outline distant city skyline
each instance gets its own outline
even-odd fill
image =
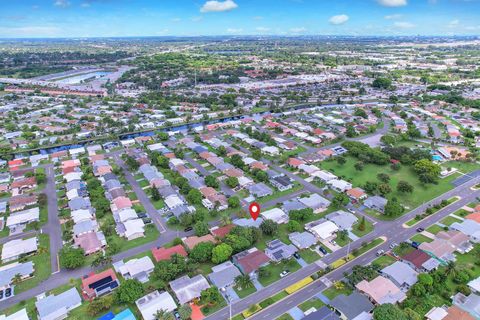
[[[309,0],[171,0],[23,0],[21,1],[3,1],[0,16],[0,38],[61,37],[183,36],[244,35],[345,35],[370,36],[439,35],[443,36],[456,35],[480,35],[480,0],[339,0],[333,1]]]

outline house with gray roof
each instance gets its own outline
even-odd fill
[[[365,312],[369,313],[373,310],[374,306],[366,296],[361,294],[357,292],[355,292],[347,296],[343,294],[339,295],[330,301],[329,305],[339,314],[342,319],[353,319]]]
[[[320,309],[306,315],[302,320],[339,320],[341,319],[334,311],[329,308],[323,305]]]
[[[80,306],[82,302],[81,296],[79,294],[76,288],[72,288],[58,295],[50,295],[40,299],[35,302],[35,305],[39,316],[39,320],[51,320],[64,319],[68,317],[68,313],[72,310]]]
[[[300,250],[308,248],[316,244],[317,240],[314,235],[308,232],[305,231],[300,233],[298,232],[294,232],[290,234],[289,235],[289,239],[292,243],[294,245]]]
[[[25,263],[21,263],[17,262],[0,267],[0,290],[4,290],[8,288],[12,285],[13,280],[17,274],[21,274],[20,275],[23,280],[32,276],[34,272],[34,263],[30,261]]]
[[[212,272],[208,276],[211,283],[215,286],[220,289],[225,288],[234,284],[236,277],[241,275],[241,273],[237,267],[230,261],[227,261],[219,265],[212,267]]]
[[[247,187],[250,193],[251,194],[258,198],[268,196],[273,194],[273,190],[265,184],[263,183],[257,183]]]
[[[98,223],[94,220],[85,220],[78,223],[73,226],[73,232],[76,237],[80,236],[80,235],[99,230],[98,229]]]
[[[201,296],[201,292],[206,289],[210,288],[209,284],[203,275],[198,275],[191,278],[187,275],[172,281],[169,284],[172,290],[175,294],[180,304],[185,304]]]
[[[402,289],[407,290],[413,285],[417,282],[418,273],[406,263],[400,261],[396,261],[396,262],[389,266],[388,266],[381,270],[381,274],[389,279]]]
[[[293,200],[289,200],[283,203],[282,208],[283,211],[288,213],[291,211],[299,210],[307,208],[304,204],[297,199],[291,199]]]
[[[68,203],[69,208],[73,211],[75,210],[86,209],[90,208],[91,206],[90,200],[87,198],[80,197],[76,197],[76,198],[71,199]]]
[[[364,202],[364,205],[368,208],[378,211],[383,213],[386,205],[387,203],[387,199],[377,195],[367,198]]]
[[[260,217],[255,220],[254,220],[250,218],[241,218],[233,220],[232,223],[235,225],[243,227],[252,227],[259,228],[261,224],[264,220]]]
[[[280,240],[279,239],[275,239],[267,243],[267,247],[264,252],[271,260],[275,262],[279,262],[283,260],[287,260],[291,258],[297,251],[297,249],[294,245],[290,244],[288,245],[284,243]]]
[[[480,242],[480,223],[470,219],[465,219],[465,220],[459,223],[460,222],[454,222],[450,227],[450,229],[454,230],[459,231],[464,234],[467,235],[472,242],[476,243]]]
[[[307,207],[311,208],[315,211],[321,210],[326,208],[330,205],[330,201],[315,193],[314,193],[307,197],[299,198],[299,201]]]
[[[353,214],[342,210],[338,210],[336,211],[331,213],[325,216],[326,219],[331,221],[337,225],[341,230],[351,230],[353,225],[358,222],[358,218]]]

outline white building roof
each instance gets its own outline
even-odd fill
[[[314,235],[323,240],[330,238],[333,234],[339,230],[338,226],[333,223],[334,222],[328,221],[326,221],[322,223],[311,228],[310,230]]]
[[[26,239],[25,240],[21,239],[16,239],[5,243],[2,248],[1,259],[3,261],[20,256],[20,255],[25,254],[36,251],[38,247],[37,243],[37,239],[37,237]]]
[[[156,319],[155,314],[160,310],[171,312],[177,308],[177,306],[171,295],[167,292],[160,293],[159,291],[154,291],[137,300],[135,303],[140,311],[144,320],[152,320]]]
[[[24,308],[8,316],[2,315],[0,315],[0,320],[29,320],[28,314],[27,313],[26,308]]]
[[[274,208],[263,212],[261,212],[261,216],[265,219],[268,220],[272,220],[279,224],[286,223],[289,221],[289,217],[284,211],[279,208]]]
[[[10,215],[7,219],[6,226],[8,227],[17,226],[15,225],[25,224],[34,221],[39,220],[39,209],[40,208],[37,207],[25,210],[24,210]]]

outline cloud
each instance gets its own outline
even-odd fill
[[[92,5],[91,4],[87,2],[84,2],[79,5],[83,8],[88,8]]]
[[[264,27],[257,27],[256,30],[258,32],[266,32],[270,31],[270,28]]]
[[[404,22],[398,21],[399,22],[395,22],[394,25],[397,28],[404,29],[408,29],[413,28],[416,26],[412,23],[408,22]]]
[[[378,3],[383,6],[390,7],[398,7],[407,5],[407,0],[377,0]]]
[[[71,5],[70,1],[66,0],[55,0],[54,2],[54,6],[61,7],[61,8],[65,8]]]
[[[173,22],[181,22],[181,18],[177,17],[173,18],[170,20]]]
[[[394,20],[402,18],[404,16],[401,14],[391,14],[393,15],[388,15],[384,16],[384,19],[389,20]]]
[[[308,30],[304,27],[294,27],[296,28],[291,28],[289,31],[292,33],[302,33]]]
[[[33,37],[44,36],[48,37],[49,36],[56,36],[60,30],[60,28],[51,26],[25,26],[23,27],[0,27],[0,35],[4,37],[32,36]]]
[[[210,0],[205,3],[200,10],[200,12],[204,13],[211,12],[221,12],[230,11],[237,8],[239,6],[232,0],[218,1],[214,0]]]
[[[202,16],[198,16],[196,17],[192,17],[191,20],[193,22],[199,22],[203,20],[203,17]]]
[[[329,22],[334,25],[340,25],[345,23],[349,20],[349,16],[344,14],[340,14],[342,15],[338,15],[332,16],[329,20]]]
[[[452,28],[458,26],[460,23],[461,22],[457,19],[455,19],[453,20],[448,23],[448,27]]]
[[[243,31],[243,29],[241,28],[228,28],[227,31],[227,33],[236,34],[242,33]]]

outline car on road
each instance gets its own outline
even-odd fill
[[[392,249],[396,247],[397,245],[398,247],[398,244],[394,242],[392,243],[391,243],[389,247],[391,248],[389,249]]]
[[[426,230],[422,227],[420,227],[415,230],[418,232],[422,232]]]
[[[347,209],[350,213],[355,214],[356,212],[356,211],[350,208],[347,208]]]
[[[144,218],[141,220],[145,223],[143,224],[151,224],[152,223],[152,219],[148,218]]]
[[[385,253],[384,250],[380,249],[382,250],[378,250],[376,253],[377,256],[381,256]]]
[[[293,254],[294,258],[298,259],[302,259],[301,258],[300,256],[297,252]]]
[[[420,243],[413,241],[412,243],[411,241],[411,246],[416,249],[418,249],[418,248],[420,245]]]
[[[289,270],[285,270],[280,273],[280,277],[282,278],[286,276],[290,273]]]
[[[329,254],[328,253],[328,251],[324,248],[322,246],[318,246],[320,247],[318,248],[321,253],[325,255]]]
[[[174,311],[174,316],[176,320],[180,320],[181,318],[178,311]]]
[[[184,230],[184,232],[189,232],[193,230],[193,228],[191,227],[186,227]]]
[[[146,218],[149,216],[145,213],[139,213],[136,215],[140,218]]]

